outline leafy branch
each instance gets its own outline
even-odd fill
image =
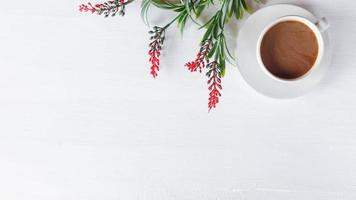
[[[226,65],[226,61],[230,61],[234,59],[229,50],[226,42],[225,33],[224,35],[225,26],[233,16],[237,19],[242,18],[245,12],[250,12],[250,9],[244,0],[223,0],[220,9],[200,28],[206,28],[205,34],[203,36],[201,42],[201,46],[196,59],[192,62],[188,62],[186,65],[190,71],[198,71],[194,68],[199,68],[199,72],[205,65],[208,69],[206,75],[208,78],[209,99],[208,106],[209,110],[216,107],[216,104],[219,103],[219,97],[221,97],[221,94],[219,90],[222,90],[221,79],[225,74]],[[210,48],[208,52],[204,51],[204,47],[208,42]],[[213,62],[209,62],[210,59]]]

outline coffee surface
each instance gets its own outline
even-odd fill
[[[262,60],[267,70],[277,77],[285,79],[294,79],[302,76],[308,72],[313,67],[318,55],[318,41],[313,31],[306,25],[297,21],[284,21],[286,22],[281,22],[275,25],[268,30],[262,40],[260,51]]]

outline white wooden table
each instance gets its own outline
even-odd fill
[[[289,100],[277,100],[264,97],[252,90],[244,81],[236,68],[229,66],[224,84],[222,103],[212,112],[207,114],[207,93],[205,77],[187,72],[183,64],[194,57],[201,34],[194,25],[189,25],[182,38],[175,29],[169,30],[162,62],[162,69],[157,80],[153,80],[149,74],[147,50],[147,28],[141,23],[139,1],[128,7],[126,17],[106,18],[77,13],[77,7],[81,0],[52,0],[10,1],[0,0],[0,200],[212,200],[301,200],[356,200],[356,2],[349,0],[301,0],[269,1],[269,3],[285,2],[297,4],[309,9],[318,16],[326,16],[331,23],[330,34],[334,49],[332,66],[324,81],[311,93],[300,98]],[[156,12],[152,18],[156,22],[164,14]]]

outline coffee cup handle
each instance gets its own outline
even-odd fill
[[[318,28],[320,31],[320,32],[324,32],[325,31],[329,28],[330,24],[329,23],[325,17],[322,17],[322,18],[318,20],[315,24]]]

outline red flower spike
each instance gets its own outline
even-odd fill
[[[222,90],[221,81],[221,75],[220,66],[218,62],[217,61],[213,61],[207,65],[208,72],[206,74],[208,77],[209,78],[207,84],[208,82],[209,87],[208,88],[210,92],[209,93],[209,99],[208,105],[209,111],[213,108],[217,107],[216,106],[219,102],[219,97],[221,97],[221,94],[219,90]]]
[[[122,16],[125,15],[125,5],[132,2],[132,0],[112,0],[104,3],[95,4],[94,7],[92,3],[82,4],[79,7],[79,11],[82,12],[88,12],[95,13],[99,15],[103,15],[102,14],[106,17],[110,16],[108,15],[115,16],[117,13]]]
[[[211,40],[207,40],[203,42],[202,46],[201,46],[196,58],[194,61],[186,63],[185,65],[188,69],[189,71],[194,72],[198,71],[199,69],[199,72],[202,72],[202,70],[205,66],[208,61],[208,60],[207,56],[211,48],[212,44]]]
[[[149,45],[150,49],[148,53],[149,57],[150,55],[149,61],[151,64],[150,70],[150,74],[155,78],[157,77],[158,73],[157,73],[160,69],[160,62],[159,58],[161,54],[161,50],[164,42],[165,36],[165,28],[163,28],[155,26],[152,31],[149,31],[150,35],[151,33],[152,35],[150,39],[151,41]]]
[[[89,3],[87,5],[83,4],[82,3],[79,7],[79,11],[82,12],[87,12],[89,11],[93,13],[96,11],[96,8],[91,5],[93,4]]]

